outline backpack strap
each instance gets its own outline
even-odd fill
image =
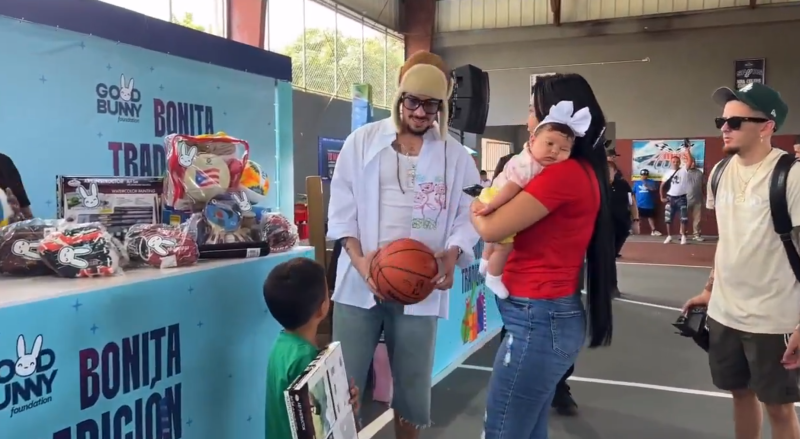
[[[727,157],[718,163],[709,179],[709,184],[713,196],[716,201],[716,194],[719,183],[723,172],[729,163],[731,158],[732,157]]]
[[[774,230],[778,234],[786,252],[788,260],[796,278],[800,281],[800,255],[793,242],[791,233],[793,229],[793,226],[788,204],[787,195],[787,183],[789,174],[792,167],[798,161],[793,154],[784,154],[779,159],[773,171],[770,183],[770,191],[769,195],[770,207]]]

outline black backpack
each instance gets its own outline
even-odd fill
[[[791,234],[793,227],[786,196],[788,175],[793,165],[799,161],[791,154],[784,154],[779,158],[772,175],[770,183],[769,194],[770,210],[774,229],[783,244],[786,254],[795,277],[800,281],[800,255],[793,243]],[[709,184],[713,195],[716,200],[716,193],[722,174],[729,163],[731,157],[727,157],[718,164],[709,179]]]

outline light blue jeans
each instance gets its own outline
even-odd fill
[[[365,309],[340,303],[334,303],[332,340],[340,342],[346,370],[360,390],[359,396],[363,399],[369,369],[383,328],[393,379],[393,398],[391,406],[400,419],[419,428],[430,426],[431,384],[438,316],[417,316],[404,314],[404,307],[398,303],[380,302],[370,309]]]
[[[549,414],[556,387],[563,375],[574,363],[585,341],[586,322],[584,309],[579,293],[564,298],[548,300],[536,300],[511,297],[505,300],[498,300],[499,309],[507,332],[496,355],[489,387],[484,431],[485,439],[547,439]]]

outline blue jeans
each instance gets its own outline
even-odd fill
[[[438,317],[405,315],[403,306],[396,303],[380,302],[372,308],[365,309],[340,303],[334,303],[332,339],[341,343],[346,371],[361,391],[359,395],[363,401],[368,372],[383,328],[393,379],[393,398],[391,406],[394,410],[396,417],[419,428],[427,427],[431,424],[430,415],[432,374]]]
[[[536,300],[511,297],[505,300],[499,300],[498,305],[507,332],[496,355],[489,387],[484,431],[485,439],[547,439],[549,412],[557,384],[565,373],[574,363],[585,340],[586,325],[584,308],[579,293],[562,298],[549,300]]]

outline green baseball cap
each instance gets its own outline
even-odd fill
[[[718,89],[713,93],[712,98],[717,104],[723,106],[728,102],[732,100],[741,101],[753,109],[762,112],[771,120],[775,122],[775,131],[777,131],[784,123],[788,114],[788,107],[777,91],[761,83],[750,83],[737,90],[726,87],[722,87]]]

